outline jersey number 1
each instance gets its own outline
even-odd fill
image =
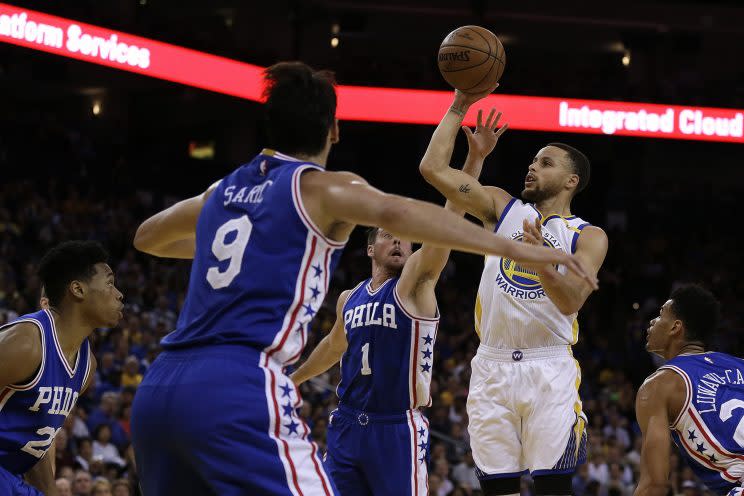
[[[206,278],[213,289],[220,289],[229,286],[234,279],[240,272],[244,253],[252,231],[252,224],[247,215],[227,221],[218,228],[211,246],[214,256],[221,262],[227,260],[231,261],[224,271],[220,271],[219,267],[210,267],[207,272]],[[227,244],[226,240],[232,232],[236,233],[233,240]]]
[[[369,365],[369,353],[370,343],[368,342],[362,346],[361,351],[362,349],[362,362],[361,375],[372,375],[372,370]]]

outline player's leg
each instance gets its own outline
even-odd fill
[[[572,495],[572,478],[578,464],[584,463],[586,456],[586,418],[582,412],[578,389],[580,382],[580,370],[576,361],[571,356],[560,356],[523,364],[536,390],[540,392],[532,397],[531,412],[524,418],[523,429],[523,442],[525,459],[534,481],[536,493],[540,495]]]
[[[365,433],[367,448],[362,454],[363,468],[373,496],[426,496],[428,492],[429,428],[427,419],[418,411],[410,411],[403,414],[388,416],[377,415],[365,425],[358,426],[358,430]]]
[[[135,401],[137,408],[133,404],[132,415],[132,431],[140,485],[145,496],[162,494],[197,495],[205,495],[216,496],[216,494],[202,478],[199,473],[193,470],[187,461],[181,460],[182,453],[177,453],[173,451],[164,431],[163,424],[164,416],[159,414],[158,402],[162,403],[162,399],[144,390],[138,392]]]
[[[368,441],[364,433],[356,429],[356,420],[335,410],[330,416],[327,433],[327,452],[324,458],[324,467],[335,485],[340,496],[364,496],[371,495],[365,476],[359,465],[359,452],[365,449]]]
[[[478,477],[485,496],[494,496],[519,494],[521,477],[526,471],[521,458],[521,420],[514,410],[511,399],[513,388],[518,387],[517,379],[518,373],[517,366],[494,355],[494,359],[481,356],[483,350],[479,350],[479,354],[472,361],[472,372],[467,407],[469,419],[468,429]]]
[[[0,467],[0,495],[17,496],[44,496],[42,492],[24,482],[22,478],[7,471]]]

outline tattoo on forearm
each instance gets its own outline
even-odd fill
[[[467,194],[471,191],[471,188],[469,184],[462,184],[461,186],[460,184],[459,191],[461,192]]]

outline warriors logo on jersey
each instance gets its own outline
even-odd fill
[[[525,267],[506,257],[490,257],[486,258],[476,302],[475,315],[475,328],[484,344],[497,348],[518,349],[533,348],[575,343],[578,336],[578,327],[575,315],[563,315],[546,294],[535,271]],[[523,222],[526,218],[530,222],[540,219],[542,226],[543,246],[574,253],[580,232],[589,224],[575,216],[565,217],[554,215],[545,217],[532,205],[513,198],[503,211],[495,232],[501,236],[519,241],[524,239]],[[561,266],[556,269],[565,274],[565,267]]]

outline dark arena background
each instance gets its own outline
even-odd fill
[[[121,325],[92,335],[99,368],[94,382],[56,438],[57,477],[70,479],[74,495],[140,494],[129,436],[130,406],[140,380],[159,351],[159,340],[173,328],[185,295],[190,264],[148,257],[132,248],[133,233],[143,219],[178,200],[196,194],[262,150],[259,70],[280,60],[298,60],[335,71],[339,86],[340,143],[331,151],[329,170],[353,170],[381,189],[439,203],[444,199],[420,177],[417,166],[452,93],[437,70],[436,52],[445,35],[460,25],[477,24],[496,32],[506,48],[507,64],[497,93],[474,108],[500,107],[511,126],[486,162],[481,181],[518,194],[531,158],[549,141],[565,142],[585,151],[592,163],[591,184],[573,203],[574,213],[607,231],[610,252],[599,275],[600,285],[579,314],[580,336],[574,352],[582,367],[581,394],[589,421],[589,454],[573,481],[578,496],[630,496],[638,480],[641,438],[634,411],[635,393],[645,377],[662,363],[644,350],[646,326],[673,289],[683,282],[699,282],[710,288],[723,303],[720,329],[710,329],[711,348],[741,356],[744,319],[740,214],[744,160],[742,117],[744,113],[744,7],[738,3],[677,1],[563,2],[376,0],[174,2],[159,0],[0,3],[0,83],[3,95],[0,118],[0,325],[38,307],[40,288],[36,267],[41,255],[60,240],[99,239],[109,251],[126,307]],[[454,253],[437,288],[442,317],[432,385],[430,495],[480,495],[469,447],[465,406],[472,358],[479,343],[473,328],[473,309],[483,258]],[[323,307],[314,322],[306,355],[332,327],[337,295],[369,275],[362,228],[352,236]],[[338,367],[303,387],[304,414],[320,447],[324,450],[328,413],[335,407]],[[708,492],[673,454],[672,492],[691,496]],[[108,58],[85,43],[126,43],[126,54]],[[618,112],[635,113],[638,122],[655,112],[664,125],[619,123]],[[468,147],[460,135],[452,162],[459,168]],[[395,100],[380,88],[436,91],[395,93]],[[532,482],[524,477],[521,494],[533,494]]]

